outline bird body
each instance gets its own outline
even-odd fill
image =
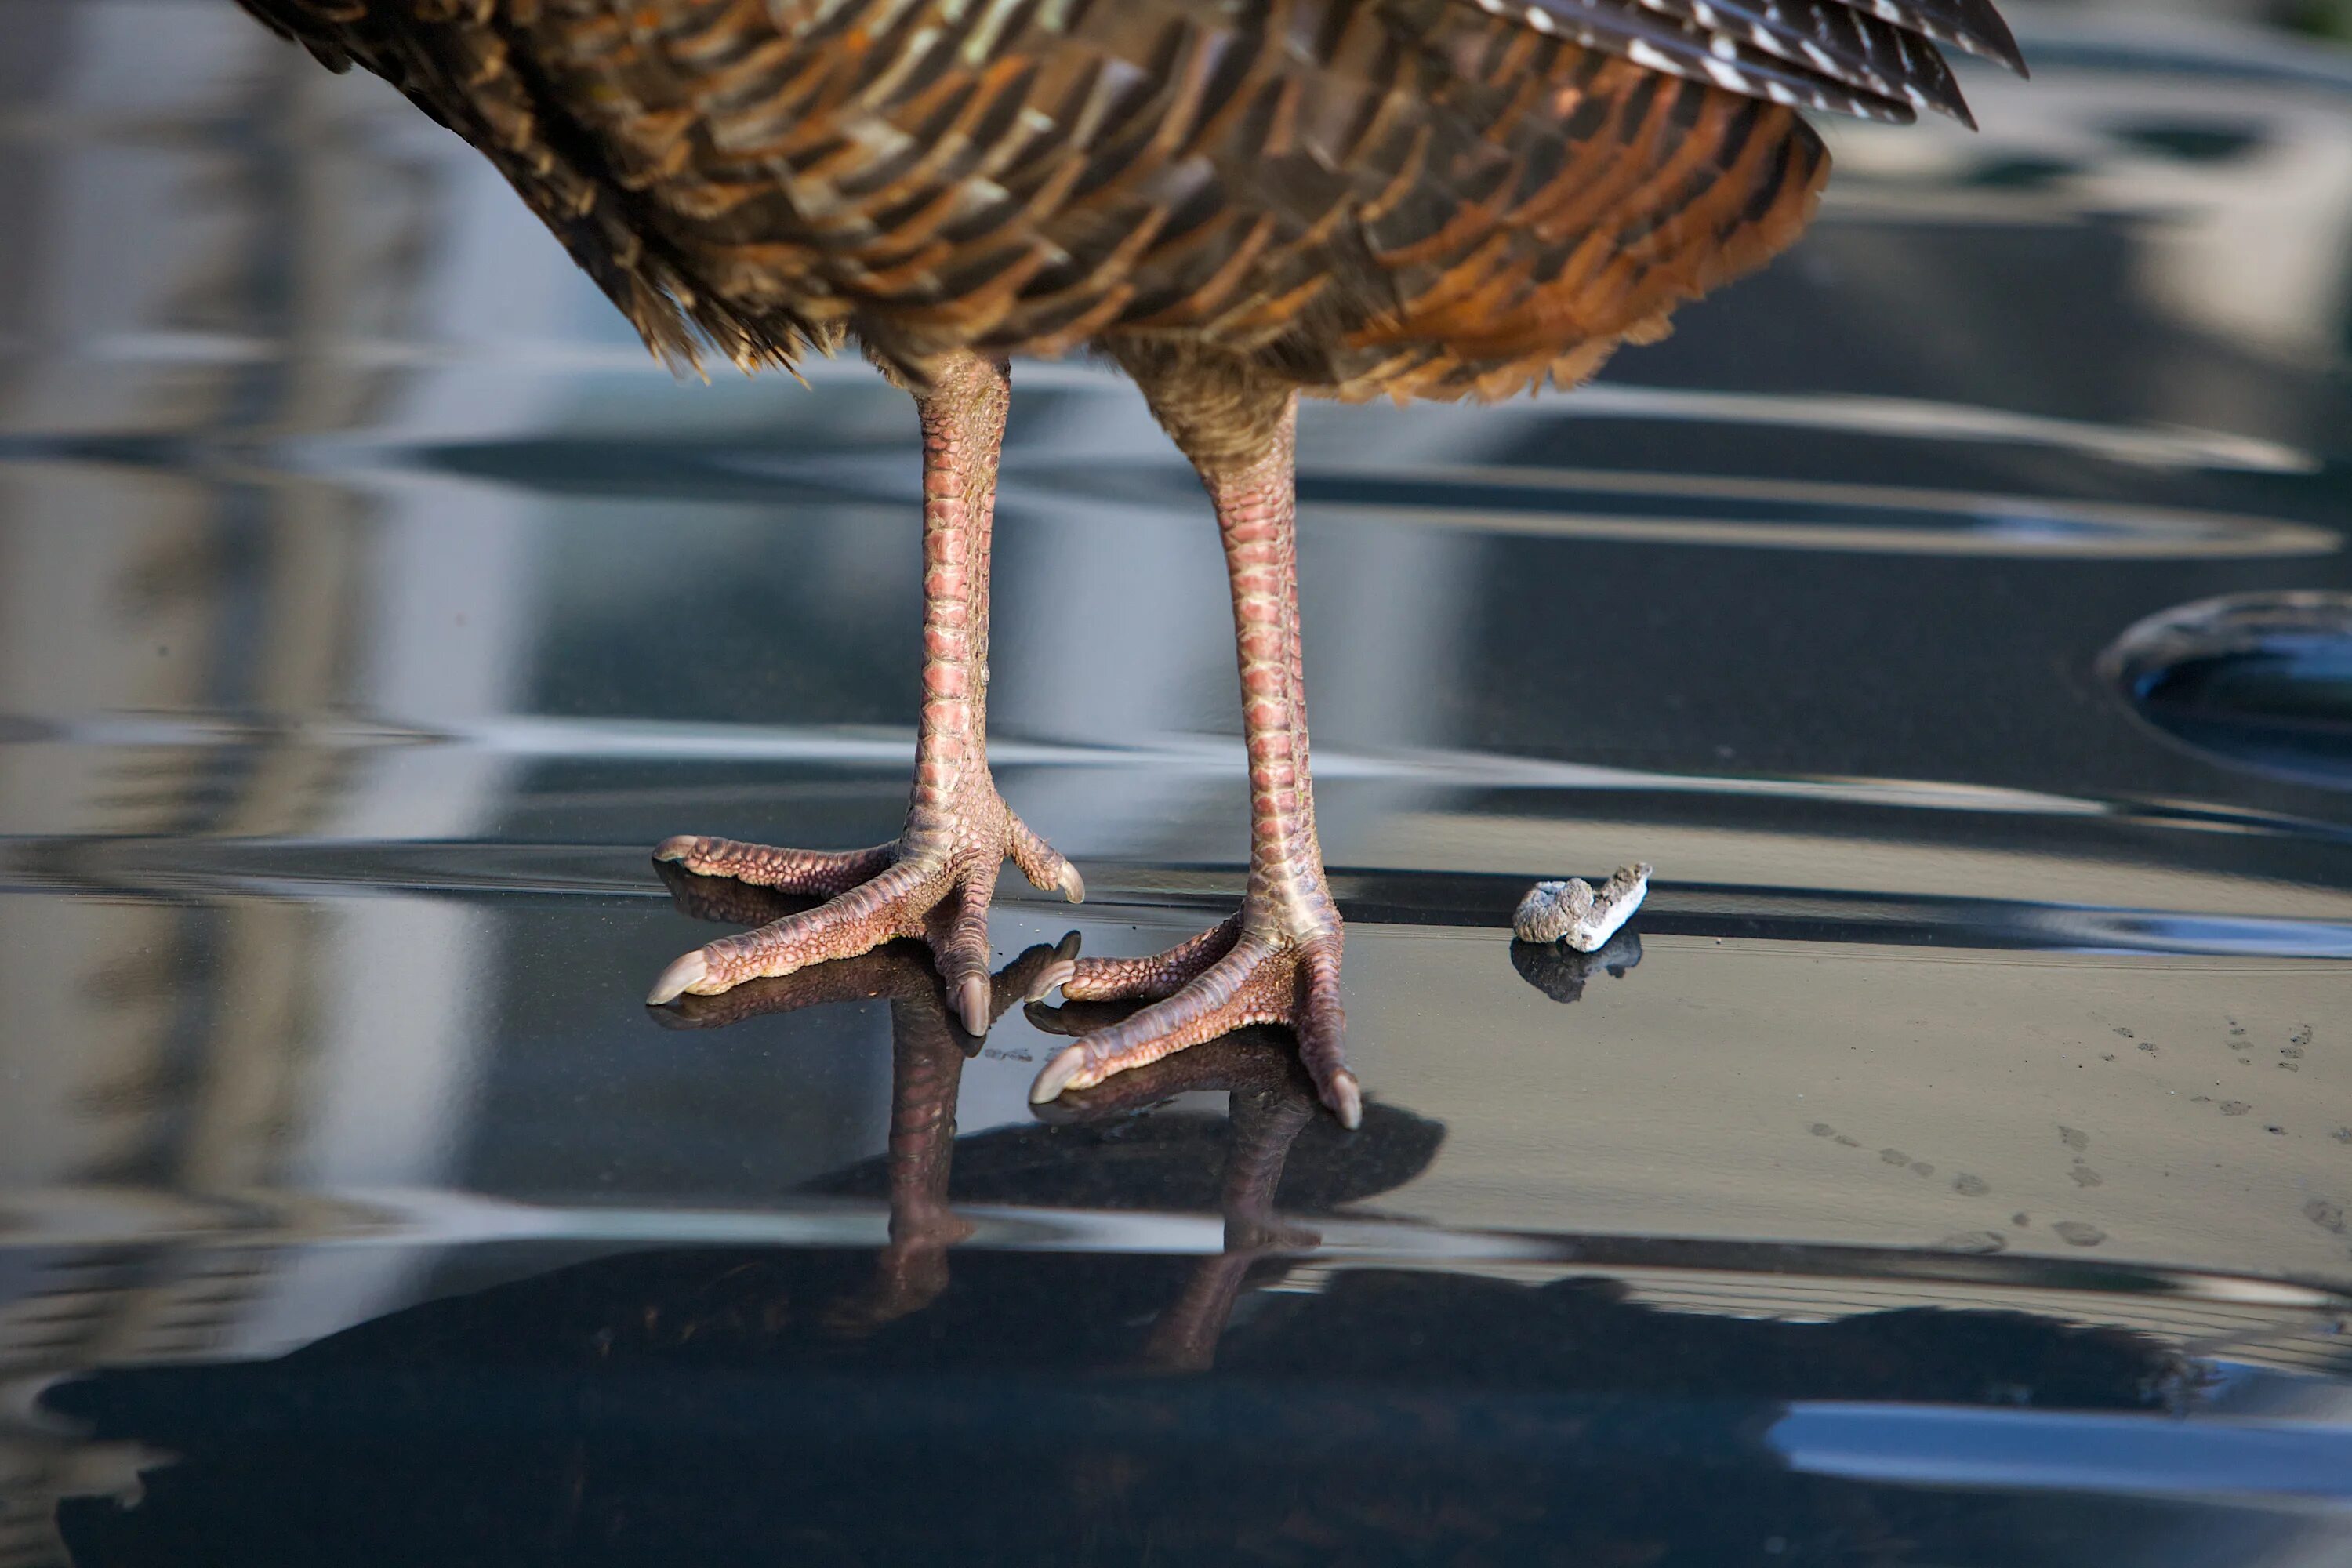
[[[1975,0],[245,0],[332,65],[363,64],[488,154],[659,353],[690,362],[703,341],[749,368],[854,338],[913,385],[947,353],[1054,353],[1118,337],[1212,343],[1313,395],[1487,397],[1587,377],[1618,342],[1658,336],[1675,305],[1767,260],[1802,230],[1828,170],[1825,153],[1794,103],[1904,118],[1919,103],[1964,110],[1934,43],[1876,12],[1994,53],[2011,46]]]
[[[772,886],[825,901],[684,955],[654,986],[656,1005],[863,953],[898,937],[929,941],[948,1000],[973,1035],[995,1017],[986,912],[1003,861],[1076,901],[1083,881],[996,794],[985,752],[990,536],[1011,356],[1097,348],[1126,369],[1203,480],[1218,519],[1231,581],[1252,802],[1249,882],[1234,918],[1167,952],[1142,958],[1057,958],[1035,982],[1073,1000],[1148,1004],[1055,1057],[1032,1089],[1042,1101],[1254,1023],[1288,1025],[1324,1101],[1351,1128],[1363,1104],[1342,1048],[1341,925],[1314,827],[1297,584],[1294,436],[1297,396],[1482,399],[1585,380],[1619,343],[1661,336],[1675,306],[1769,259],[1802,232],[1829,169],[1803,108],[1907,121],[1925,108],[1969,119],[1941,47],[2022,64],[1989,0],[241,0],[332,67],[371,68],[489,157],[660,356],[690,364],[707,344],[749,370],[855,341],[919,401],[925,446],[923,692],[910,810],[899,838],[862,851],[813,852],[682,836],[656,851],[681,873]]]

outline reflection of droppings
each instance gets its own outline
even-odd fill
[[[2054,1233],[2070,1245],[2087,1247],[2099,1245],[2107,1239],[2106,1234],[2096,1226],[2085,1222],[2069,1220],[2055,1223],[2052,1227]]]
[[[1925,1178],[1933,1176],[1935,1173],[1935,1165],[1926,1162],[1913,1162],[1910,1167],[1914,1173]]]
[[[2306,1218],[2322,1228],[2340,1236],[2347,1234],[2347,1227],[2346,1213],[2342,1205],[2330,1200],[2315,1198],[2305,1205],[2303,1212]]]
[[[2330,1135],[2333,1139],[2340,1143],[2352,1144],[2352,1127],[2341,1127]]]
[[[2011,1225],[2018,1228],[2028,1228],[2031,1225],[2030,1215],[2024,1212],[2018,1212],[2011,1216]]]
[[[2006,1248],[2006,1238],[1998,1231],[1980,1230],[1950,1234],[1935,1244],[1936,1250],[1979,1254],[1999,1253]]]
[[[2103,1185],[2103,1177],[2089,1166],[2078,1163],[2069,1173],[2071,1178],[2078,1187],[2088,1188]]]
[[[1975,1197],[1988,1194],[1990,1190],[1990,1184],[1983,1179],[1971,1173],[1961,1173],[1956,1176],[1953,1183],[1954,1190],[1962,1195]]]
[[[2100,1058],[2105,1061],[2112,1062],[2117,1059],[2115,1052],[2103,1052]]]
[[[1841,1146],[1850,1148],[1858,1148],[1862,1147],[1860,1141],[1847,1135],[1840,1134],[1835,1138],[1835,1142]]]
[[[1880,1155],[1883,1162],[1888,1164],[1897,1166],[1906,1166],[1911,1163],[1910,1157],[1902,1152],[1892,1148],[1882,1149]]]
[[[2240,1100],[2231,1100],[2222,1103],[2220,1108],[2221,1115],[2234,1117],[2245,1115],[2252,1109],[2250,1103]]]
[[[2076,1129],[2061,1125],[2058,1134],[2065,1147],[2079,1152],[2087,1151],[2090,1145],[2090,1139],[2087,1133]]]
[[[1830,1124],[1823,1122],[1817,1122],[1811,1125],[1810,1131],[1812,1135],[1818,1137],[1833,1137],[1836,1130]]]

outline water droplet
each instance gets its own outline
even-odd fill
[[[2352,785],[2352,595],[2321,592],[2244,594],[2203,601],[2160,613],[2130,627],[2103,656],[2100,668],[2145,721],[2186,745],[2250,770],[2331,787]]]
[[[1947,1235],[1934,1245],[1937,1250],[1978,1254],[1998,1253],[2006,1249],[2006,1238],[1998,1231],[1980,1230]]]

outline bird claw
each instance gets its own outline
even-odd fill
[[[1255,935],[1239,914],[1218,928],[1151,959],[1086,961],[1063,984],[1064,995],[1083,1002],[1149,997],[1149,1005],[1076,1040],[1049,1060],[1032,1085],[1031,1102],[1040,1106],[1250,1025],[1287,1025],[1299,1041],[1299,1055],[1323,1101],[1347,1128],[1358,1127],[1363,1115],[1360,1085],[1343,1061],[1344,1020],[1337,995],[1339,942],[1336,927],[1301,938]]]
[[[658,868],[674,888],[688,878],[724,881],[717,895],[691,900],[749,921],[767,919],[757,930],[721,938],[671,963],[648,993],[648,1005],[661,1007],[686,994],[717,994],[750,980],[789,975],[817,964],[863,954],[898,938],[920,938],[929,943],[947,987],[950,1007],[969,1035],[984,1036],[996,1014],[987,920],[999,867],[1011,858],[1034,885],[1076,900],[1085,891],[1076,869],[1015,817],[982,775],[978,788],[960,799],[963,809],[910,819],[907,833],[895,842],[850,852],[807,852],[709,837],[679,837],[665,841],[655,853]],[[1076,971],[1075,932],[1045,965],[1013,994],[1035,998]],[[778,900],[811,897],[823,902],[770,918]]]

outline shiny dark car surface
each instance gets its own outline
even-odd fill
[[[646,851],[679,830],[847,846],[887,837],[904,810],[917,587],[912,410],[854,361],[789,379],[675,385],[478,159],[370,80],[335,79],[208,0],[0,0],[0,1563],[1044,1563],[2325,1564],[2352,1555],[2352,58],[2253,27],[2018,5],[2034,82],[1968,75],[1984,132],[1830,126],[1842,173],[1809,240],[1580,394],[1488,408],[1308,409],[1301,438],[1302,545],[1324,842],[1349,920],[1350,1047],[1373,1103],[1352,1137],[1314,1110],[1278,1036],[1236,1037],[1034,1114],[1026,1086],[1076,1016],[1012,1007],[982,1042],[949,1023],[925,958],[897,951],[653,1016],[640,998],[667,958],[765,905],[657,878]],[[1155,950],[1232,898],[1246,848],[1224,586],[1200,491],[1127,384],[1074,363],[1019,366],[999,529],[992,755],[1010,801],[1087,870],[1076,911],[1006,886],[999,962]],[[1591,961],[1509,940],[1527,884],[1640,859],[1658,877],[1633,930]]]

